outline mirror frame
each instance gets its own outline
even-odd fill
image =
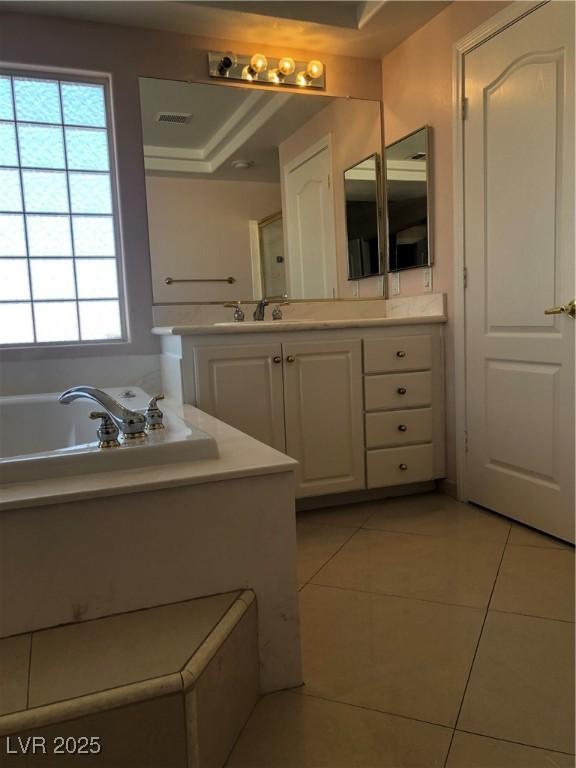
[[[386,236],[387,272],[391,274],[399,272],[432,267],[434,263],[433,234],[432,217],[433,207],[431,198],[432,180],[432,128],[428,123],[420,127],[385,146],[385,151],[412,136],[422,131],[426,131],[426,140],[427,144],[426,153],[426,184],[427,206],[427,231],[428,263],[424,265],[396,269],[392,269],[390,263],[390,254],[388,233],[389,229],[388,204],[388,186],[386,170],[384,174],[386,189]]]
[[[348,281],[354,281],[383,276],[387,273],[386,267],[388,250],[387,241],[387,218],[384,222],[383,207],[383,203],[384,197],[383,192],[385,187],[382,166],[381,152],[374,152],[369,155],[359,160],[353,165],[345,169],[343,173],[344,187],[344,203],[346,211],[346,174],[361,164],[372,158],[375,158],[376,164],[376,181],[377,226],[378,238],[379,271],[369,275],[364,275],[360,277],[350,277],[350,263],[348,247],[348,223],[346,214],[344,223],[346,240],[347,267]]]

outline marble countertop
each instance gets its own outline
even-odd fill
[[[337,329],[434,324],[448,322],[445,314],[431,314],[427,315],[396,317],[382,317],[347,319],[336,319],[256,321],[187,325],[163,326],[153,328],[152,333],[156,335],[183,335],[228,334],[240,334],[277,332],[288,332],[312,330],[328,330]]]
[[[105,497],[165,488],[200,484],[230,479],[295,471],[297,461],[190,405],[181,406],[169,403],[170,409],[188,423],[197,427],[215,438],[218,445],[219,457],[179,463],[66,477],[57,477],[29,482],[0,485],[0,511],[35,506],[41,506],[87,498]]]

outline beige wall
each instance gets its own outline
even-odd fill
[[[106,73],[112,76],[114,110],[123,237],[124,241],[128,308],[132,341],[131,345],[84,347],[17,351],[11,350],[2,354],[2,359],[8,360],[111,355],[150,354],[158,351],[158,342],[149,332],[152,325],[152,301],[138,81],[139,76],[188,80],[207,81],[206,51],[212,48],[245,52],[249,45],[228,40],[214,40],[179,34],[15,13],[0,13],[0,61],[11,65]],[[297,58],[320,57],[326,62],[328,94],[381,99],[381,76],[379,62],[333,56],[312,50],[307,52],[290,49],[289,53]],[[286,48],[258,44],[264,54],[272,56],[287,53]],[[312,94],[299,92],[302,98],[312,98]],[[37,386],[42,391],[42,381]]]
[[[455,475],[454,408],[452,311],[453,261],[452,125],[453,49],[454,43],[506,6],[508,2],[460,1],[452,4],[385,57],[382,62],[382,81],[384,109],[385,143],[390,143],[426,124],[432,126],[432,152],[433,174],[432,203],[434,263],[433,276],[434,291],[445,292],[448,296],[449,324],[447,330],[447,414],[448,478],[453,480]],[[422,273],[419,269],[400,273],[401,295],[406,296],[422,293]]]
[[[156,303],[171,301],[209,301],[250,299],[254,296],[252,283],[249,220],[258,220],[279,212],[281,208],[280,183],[205,180],[186,177],[148,175],[146,180],[153,288]],[[236,282],[232,285],[204,284],[165,285],[164,279],[168,275],[174,277],[218,277],[233,276]]]
[[[336,100],[306,123],[279,147],[280,168],[330,134],[332,142],[332,186],[334,199],[338,293],[339,298],[353,298],[353,283],[358,282],[358,296],[363,297],[382,296],[381,281],[377,278],[369,278],[352,282],[347,280],[347,239],[345,213],[344,182],[343,175],[345,170],[375,152],[381,153],[382,142],[381,121],[381,105],[379,101],[353,100]]]

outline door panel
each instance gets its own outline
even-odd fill
[[[288,256],[286,263],[289,296],[296,298],[332,298],[336,296],[337,281],[336,274],[335,233],[333,196],[330,183],[331,165],[330,147],[328,141],[326,146],[308,157],[302,158],[302,162],[284,170],[283,176]]]
[[[466,301],[467,454],[466,493],[470,500],[562,538],[574,541],[574,320],[564,315],[544,315],[545,309],[574,299],[574,248],[573,183],[574,108],[573,3],[552,2],[527,15],[465,56],[465,94],[468,100],[468,115],[464,124]]]
[[[325,494],[364,488],[364,454],[363,435],[361,347],[360,339],[339,341],[283,343],[287,454],[301,462],[297,474],[298,496]]]
[[[285,450],[283,392],[281,356],[281,344],[249,344],[234,346],[202,347],[196,348],[195,357],[197,384],[197,406],[201,409],[249,435],[281,451]]]

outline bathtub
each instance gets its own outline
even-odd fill
[[[188,424],[161,404],[164,415],[165,429],[150,432],[147,437],[126,442],[115,448],[99,449],[96,435],[98,422],[89,419],[89,413],[100,408],[95,402],[80,399],[66,406],[58,402],[58,393],[0,398],[0,484],[20,483],[60,476],[80,475],[207,459],[219,458],[215,439],[196,427]],[[149,397],[142,389],[123,387],[104,390],[132,411],[146,408]]]

